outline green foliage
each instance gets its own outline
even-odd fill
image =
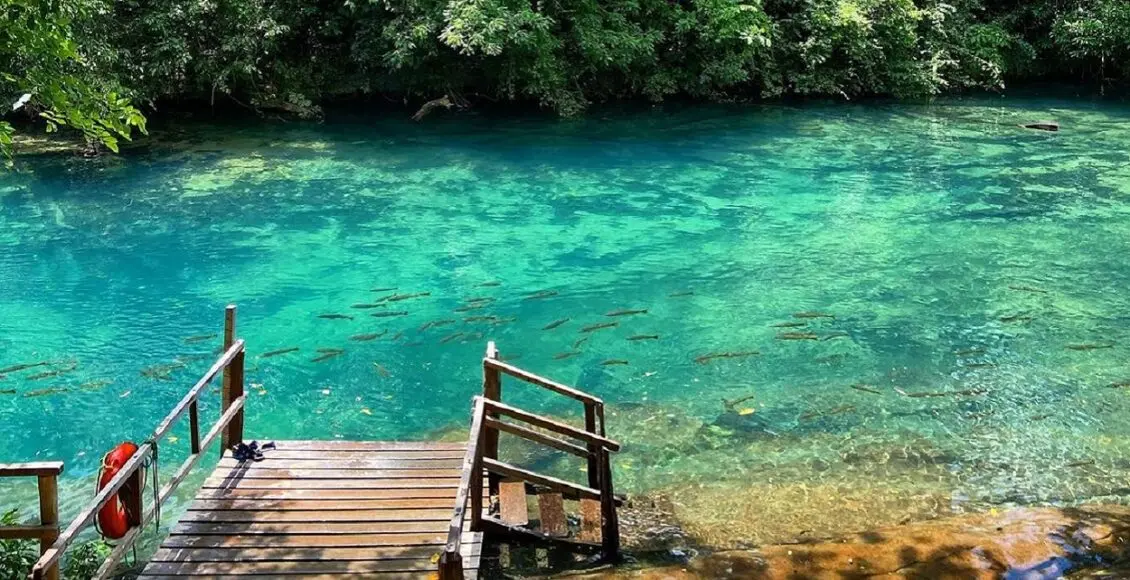
[[[38,557],[38,551],[34,540],[0,540],[0,578],[8,579],[23,578],[28,574]],[[19,525],[18,510],[13,509],[0,516],[0,525],[9,526]]]
[[[86,580],[94,577],[98,569],[110,554],[112,547],[103,541],[99,540],[94,540],[80,544],[69,551],[66,562],[62,570],[62,577],[66,580]]]
[[[714,100],[799,95],[853,97],[869,95],[922,96],[970,88],[997,90],[1013,79],[1064,77],[1109,82],[1130,76],[1130,2],[1115,0],[753,0],[8,0],[0,12],[0,72],[0,97],[31,96],[15,115],[32,111],[49,130],[68,125],[112,149],[135,129],[144,130],[144,118],[131,103],[183,99],[236,103],[256,109],[311,116],[325,99],[380,94],[418,102],[447,94],[535,102],[566,116],[581,113],[591,102],[638,98],[659,101],[675,95]],[[0,121],[0,150],[9,152],[14,123]]]
[[[0,95],[14,95],[13,100],[6,103],[6,112],[39,115],[49,132],[68,126],[81,132],[90,143],[99,143],[116,152],[119,139],[129,139],[133,128],[145,131],[145,119],[123,94],[114,80],[101,76],[84,55],[85,46],[75,40],[74,23],[92,18],[96,5],[79,0],[6,0],[0,14]],[[12,128],[7,121],[0,128],[0,153],[10,157]]]

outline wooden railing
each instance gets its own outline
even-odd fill
[[[222,437],[224,448],[242,441],[245,397],[243,393],[245,348],[244,340],[234,340],[235,322],[235,306],[227,306],[225,318],[224,352],[157,427],[150,439],[141,444],[118,472],[43,553],[28,576],[33,580],[52,579],[51,573],[56,570],[63,555],[83,530],[90,525],[99,511],[120,491],[128,486],[132,492],[126,496],[131,500],[125,506],[131,529],[117,544],[94,578],[106,578],[137,539],[145,525],[150,521],[199,461],[203,452],[218,437]],[[147,460],[156,455],[158,443],[170,432],[175,422],[187,413],[190,421],[190,454],[156,495],[155,504],[143,514],[144,466]],[[204,437],[200,437],[198,399],[205,388],[221,373],[223,382],[221,416]]]
[[[440,580],[462,580],[463,574],[460,552],[468,499],[470,503],[470,531],[481,531],[484,519],[503,527],[507,524],[483,514],[483,482],[484,472],[553,490],[570,499],[593,500],[600,502],[601,555],[607,560],[617,559],[619,549],[619,532],[609,453],[621,449],[618,443],[605,437],[604,402],[599,398],[499,361],[495,343],[489,342],[483,364],[483,396],[475,397],[472,413],[472,423],[453,515],[446,544],[439,563]],[[588,460],[589,485],[585,486],[544,475],[498,460],[498,435],[505,432]],[[501,403],[501,377],[503,373],[582,402],[585,410],[585,430],[581,429]],[[580,444],[525,427],[519,422],[576,440]],[[496,478],[490,477],[491,496],[498,492]]]
[[[0,539],[38,539],[40,544],[40,554],[44,554],[53,544],[59,536],[58,509],[58,495],[57,478],[63,471],[65,465],[61,462],[35,462],[31,463],[0,464],[0,477],[38,477],[39,526],[0,526]],[[59,566],[55,565],[45,570],[43,577],[49,580],[59,580]]]

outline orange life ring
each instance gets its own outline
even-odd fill
[[[141,489],[135,489],[127,483],[118,493],[111,496],[108,502],[99,510],[97,518],[98,528],[101,534],[108,539],[119,539],[126,535],[130,528],[130,519],[126,506],[125,498],[134,498],[135,494],[140,495]],[[96,490],[101,491],[118,473],[129,459],[137,452],[138,448],[136,444],[127,441],[120,444],[103,457]]]

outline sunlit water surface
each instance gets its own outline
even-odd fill
[[[618,490],[671,496],[703,542],[780,539],[837,520],[858,527],[991,505],[1114,501],[1130,493],[1130,303],[1130,107],[1084,100],[997,100],[901,105],[712,108],[594,116],[586,120],[451,118],[412,124],[401,119],[237,127],[187,126],[164,132],[151,147],[96,161],[61,158],[20,161],[21,172],[0,175],[0,367],[50,361],[0,378],[0,461],[65,460],[64,509],[69,515],[88,497],[101,453],[123,439],[142,440],[209,364],[220,339],[186,340],[220,332],[225,303],[239,304],[239,334],[248,342],[248,435],[254,438],[410,439],[463,433],[472,396],[481,390],[480,358],[489,339],[517,364],[597,394],[609,403],[609,434],[625,443],[615,462]],[[508,401],[577,420],[573,403],[508,384]],[[581,480],[578,464],[523,449],[515,458],[542,469]],[[163,472],[186,453],[188,437],[183,427],[162,448]],[[5,482],[5,504],[30,506],[33,486]],[[1055,134],[1019,129],[1018,122],[1055,117],[1065,129]],[[358,309],[392,293],[429,295]],[[215,419],[219,396],[208,391],[204,422]],[[344,355],[314,363],[318,348],[344,348]],[[268,358],[259,355],[292,346],[301,350]],[[706,354],[751,352],[757,355],[703,358]],[[350,337],[383,332],[371,342]],[[728,524],[752,520],[749,531]]]

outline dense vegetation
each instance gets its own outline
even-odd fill
[[[1130,69],[1130,2],[1123,0],[741,0],[6,0],[0,10],[0,95],[14,105],[5,117],[33,116],[50,130],[66,125],[111,148],[134,129],[144,130],[143,110],[172,98],[316,116],[318,102],[377,94],[415,104],[447,94],[456,105],[479,99],[532,101],[566,116],[580,113],[591,102],[627,98],[658,100],[677,95],[711,100],[789,95],[927,95],[973,87],[993,89],[1012,79],[1050,78],[1080,80],[1096,86],[1126,77]],[[0,120],[0,147],[9,147],[13,126]]]

